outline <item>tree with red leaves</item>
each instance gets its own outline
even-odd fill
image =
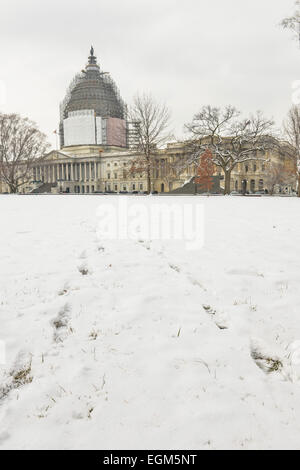
[[[211,151],[208,148],[200,157],[200,161],[197,170],[197,174],[195,178],[195,188],[197,193],[197,185],[200,185],[202,192],[208,192],[212,189],[213,185],[213,179],[214,169],[213,156]]]

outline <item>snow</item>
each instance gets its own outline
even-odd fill
[[[194,202],[204,204],[206,240],[203,249],[188,250],[184,241],[116,240],[99,240],[97,213],[99,206],[115,196],[1,196],[0,203],[2,217],[0,255],[0,352],[5,347],[6,361],[0,359],[0,449],[279,449],[300,448],[300,351],[299,292],[300,271],[299,240],[300,229],[299,200],[295,198],[194,197]],[[146,206],[158,200],[178,203],[185,197],[161,198],[137,196]]]

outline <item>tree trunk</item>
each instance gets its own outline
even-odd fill
[[[151,173],[150,162],[148,162],[147,169],[147,193],[150,194],[151,192]]]
[[[9,190],[11,194],[15,194],[17,193],[17,189],[18,189],[17,185],[8,183]]]
[[[224,189],[224,193],[225,195],[230,194],[231,190],[231,170],[229,171],[224,171],[225,180]]]
[[[149,151],[147,151],[145,152],[146,170],[146,191],[149,195],[151,192],[151,155]]]

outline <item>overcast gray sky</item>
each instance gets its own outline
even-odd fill
[[[154,96],[168,104],[172,112],[172,126],[179,136],[184,123],[190,120],[195,112],[204,104],[220,105],[233,104],[247,114],[260,109],[280,125],[291,104],[291,87],[294,80],[300,79],[300,50],[296,41],[292,41],[290,32],[283,31],[278,25],[282,18],[291,14],[294,9],[294,0],[111,0],[88,0],[77,2],[73,0],[1,0],[0,23],[0,79],[6,84],[7,98],[0,110],[7,112],[17,112],[34,120],[49,137],[49,141],[55,146],[55,139],[52,133],[57,127],[59,119],[59,103],[63,98],[67,87],[74,75],[84,67],[92,43],[103,71],[109,71],[120,89],[123,99],[129,104],[136,91],[151,91]]]

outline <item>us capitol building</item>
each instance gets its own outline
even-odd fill
[[[136,158],[130,144],[132,137],[130,126],[126,119],[126,106],[119,93],[118,89],[108,73],[101,71],[92,46],[87,65],[83,71],[74,78],[70,85],[65,98],[60,106],[60,123],[59,128],[60,150],[52,150],[33,167],[32,183],[23,187],[21,191],[27,193],[75,193],[84,194],[98,192],[129,192],[136,191],[143,192],[146,188],[146,174],[131,174],[132,158]],[[166,162],[168,157],[166,150],[157,150],[156,166],[153,174],[152,191],[167,192],[183,185],[186,178],[173,179],[170,183]],[[183,151],[176,144],[172,149],[171,154],[177,154]]]
[[[65,193],[88,194],[99,192],[144,192],[147,188],[145,172],[138,173],[130,171],[136,154],[133,150],[134,128],[126,119],[126,107],[115,84],[108,73],[101,71],[92,46],[87,65],[73,80],[60,107],[60,119],[59,130],[60,150],[52,150],[36,162],[32,169],[32,180],[18,189],[22,193]],[[151,181],[151,191],[162,193],[171,191],[193,193],[194,189],[193,178],[196,173],[196,165],[188,166],[180,173],[176,172],[174,162],[186,158],[186,150],[183,143],[173,143],[162,149],[158,149],[153,157]],[[248,191],[268,190],[268,168],[271,163],[286,164],[286,156],[272,153],[264,156],[269,164],[260,161],[237,165],[231,176],[231,189],[239,192]],[[222,188],[222,173],[216,169],[215,179],[218,183],[215,188],[218,193]],[[0,192],[8,192],[6,185],[2,182]],[[291,192],[291,186],[282,189]]]

